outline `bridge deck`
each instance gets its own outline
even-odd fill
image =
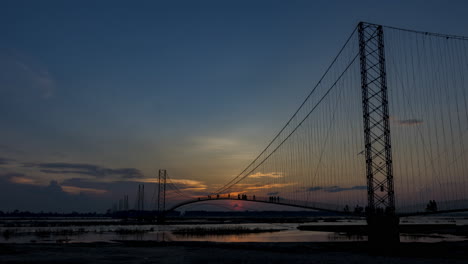
[[[166,212],[170,212],[175,210],[186,205],[211,201],[237,201],[250,202],[271,204],[306,209],[329,212],[344,215],[361,216],[365,216],[365,211],[347,211],[340,209],[335,206],[329,204],[321,203],[315,203],[304,201],[298,201],[287,199],[279,199],[279,201],[274,201],[264,197],[245,199],[234,197],[223,197],[215,198],[199,197],[192,200],[188,200],[177,204],[168,209]],[[434,211],[430,212],[431,211],[400,213],[397,212],[397,216],[402,217],[416,216],[423,215],[429,215],[449,213],[468,212],[468,207],[463,209],[445,210]]]

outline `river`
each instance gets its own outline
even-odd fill
[[[360,225],[365,224],[365,220],[357,220],[345,219],[334,221],[323,220],[306,223],[273,223],[211,224],[195,225],[190,223],[173,225],[169,224],[163,225],[119,225],[116,220],[108,219],[98,220],[104,222],[98,225],[88,225],[84,224],[63,226],[35,226],[31,220],[14,220],[2,219],[0,223],[0,243],[75,243],[112,242],[122,240],[161,241],[200,241],[223,242],[312,242],[367,241],[367,236],[349,235],[344,233],[309,231],[303,231],[296,229],[300,225]],[[199,225],[205,228],[234,228],[241,227],[249,229],[278,230],[274,232],[267,232],[240,234],[214,235],[196,235],[176,234],[172,232],[185,228],[192,228]],[[401,242],[423,242],[460,241],[468,240],[466,236],[449,234],[425,233],[423,234],[401,234],[400,238]],[[429,218],[406,218],[401,220],[401,224],[445,224],[468,225],[468,219],[464,217],[433,217]],[[44,220],[56,223],[61,221],[65,222],[70,220],[65,219],[61,220]],[[81,220],[85,222],[89,220]]]

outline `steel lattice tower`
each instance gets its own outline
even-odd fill
[[[361,75],[363,116],[364,126],[366,171],[368,196],[368,206],[367,210],[368,214],[382,214],[393,215],[395,211],[394,191],[390,131],[385,61],[383,31],[382,26],[362,22],[358,26]]]
[[[166,188],[167,170],[160,169],[159,171],[158,182],[158,215],[164,214],[165,210],[166,190]]]

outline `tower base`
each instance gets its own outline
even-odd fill
[[[165,222],[165,216],[164,214],[160,214],[158,215],[156,221],[157,219],[157,224],[164,224]]]
[[[368,229],[368,241],[371,247],[378,248],[384,248],[398,245],[400,241],[399,224],[399,217],[392,215],[371,215],[367,217]]]

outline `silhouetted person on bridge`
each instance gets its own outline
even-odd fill
[[[430,200],[428,204],[427,203],[426,211],[431,212],[436,212],[438,210],[436,201],[434,200]]]
[[[347,204],[344,208],[344,212],[347,213],[350,211],[349,207]]]
[[[255,202],[256,198],[255,195],[253,195],[253,199]]]

